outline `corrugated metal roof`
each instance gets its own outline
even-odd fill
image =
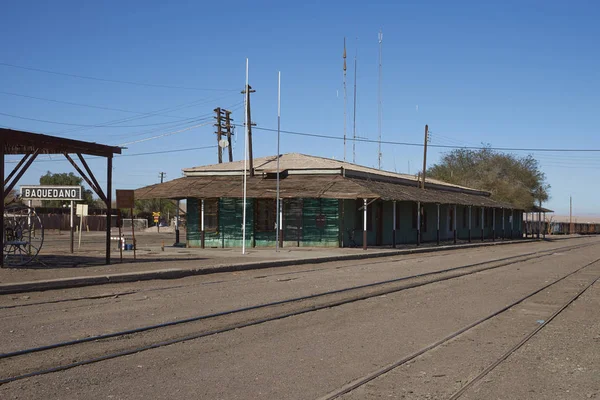
[[[421,189],[415,186],[409,186],[395,183],[344,177],[340,175],[291,175],[280,181],[280,198],[332,198],[337,199],[380,198],[384,200],[411,201],[420,201],[424,203],[433,203],[467,205],[491,207],[514,208],[512,205],[496,201],[485,195],[478,195],[453,191],[433,189]],[[243,198],[243,175],[225,176],[212,176],[185,177],[163,183],[140,188],[135,191],[136,199],[163,198],[179,199],[188,198],[215,198],[220,197]],[[247,177],[247,197],[252,198],[276,198],[276,179],[264,179],[260,176]]]

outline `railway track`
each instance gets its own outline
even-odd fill
[[[2,373],[0,384],[4,384],[22,379],[134,354],[139,352],[182,342],[201,338],[237,329],[345,304],[387,294],[473,274],[484,271],[541,259],[557,252],[571,251],[595,245],[597,243],[587,243],[550,249],[430,272],[289,299],[211,314],[202,315],[161,324],[150,325],[128,330],[93,336],[0,354],[0,369]]]
[[[316,400],[334,400],[352,392],[377,378],[381,377],[421,356],[442,346],[448,342],[492,319],[499,316],[536,295],[569,278],[600,262],[599,258],[559,278],[528,294],[508,305],[478,320],[411,354],[355,380]],[[600,281],[600,275],[596,275],[571,297],[557,308],[543,323],[528,333],[517,343],[510,348],[473,378],[466,383],[457,391],[450,395],[449,400],[454,400],[458,399],[510,356],[529,341],[597,282]]]

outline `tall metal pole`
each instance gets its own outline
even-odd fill
[[[277,146],[277,170],[276,193],[276,205],[277,209],[276,220],[276,251],[279,251],[280,222],[280,121],[281,117],[280,112],[281,86],[281,73],[279,70],[278,77],[278,114],[277,121],[278,119]]]
[[[246,101],[245,124],[245,143],[244,160],[243,183],[243,210],[242,233],[242,254],[246,254],[245,252],[246,236],[246,205],[247,201],[246,196],[247,178],[246,174],[247,170],[248,146],[249,126],[250,122],[249,117],[249,104],[247,103],[249,98],[248,71],[248,66],[249,62],[247,57],[246,62],[246,92],[247,92],[245,97]]]
[[[381,150],[382,130],[382,101],[381,96],[382,88],[381,90],[382,80],[382,41],[383,35],[380,29],[378,38],[379,40],[379,69],[378,92],[378,168],[381,169],[381,164],[382,154]]]
[[[423,168],[422,175],[422,181],[421,186],[423,190],[425,188],[426,170],[427,146],[428,142],[428,125],[425,125],[424,147],[424,149]]]
[[[356,161],[356,113],[357,91],[357,55],[355,55],[354,66],[354,100],[353,123],[353,163],[357,162]]]
[[[344,36],[344,40],[343,63],[343,80],[344,102],[344,163],[346,160],[346,148],[347,126],[347,91],[346,78],[347,74],[346,55],[346,39]]]

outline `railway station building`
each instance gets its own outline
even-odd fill
[[[344,247],[391,246],[429,242],[492,240],[522,237],[522,211],[509,204],[493,200],[488,192],[450,184],[432,179],[426,179],[424,188],[419,187],[418,177],[379,170],[338,160],[293,153],[279,155],[280,196],[281,202],[280,244],[284,247]],[[240,247],[242,243],[244,160],[183,169],[184,177],[166,182],[137,189],[135,195],[137,199],[164,198],[187,201],[187,233],[186,242],[188,247]],[[277,156],[253,159],[253,170],[246,173],[246,247],[275,246],[276,236]]]

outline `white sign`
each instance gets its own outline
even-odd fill
[[[86,204],[77,204],[76,209],[76,215],[81,217],[88,216],[88,205]]]
[[[27,200],[82,200],[82,186],[21,186],[20,189],[21,198]]]

